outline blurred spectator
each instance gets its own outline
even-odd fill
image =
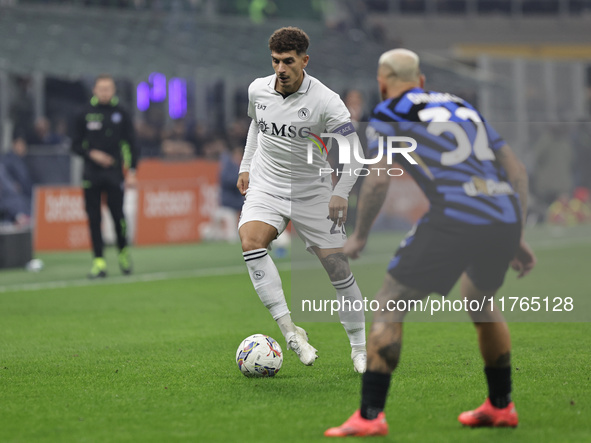
[[[33,131],[29,136],[27,141],[29,145],[49,145],[60,144],[63,140],[56,134],[52,132],[50,122],[46,117],[38,117],[35,121]]]
[[[236,119],[230,126],[228,130],[228,142],[231,147],[236,145],[240,146],[244,146],[246,142],[246,138],[248,133],[249,125],[248,119]]]
[[[562,195],[550,205],[547,211],[547,221],[551,224],[563,226],[573,226],[591,222],[591,210],[589,192],[588,188],[577,188],[574,192],[572,198],[565,194]]]
[[[234,145],[230,152],[225,152],[221,155],[219,180],[221,188],[220,202],[221,206],[233,209],[236,213],[240,211],[244,202],[244,198],[241,194],[236,185],[238,179],[240,163],[241,163],[244,149],[241,145]]]
[[[221,155],[219,179],[220,185],[220,205],[213,214],[211,223],[205,229],[203,234],[206,239],[213,240],[222,240],[232,242],[238,241],[238,216],[242,208],[244,202],[244,198],[238,190],[236,186],[238,178],[240,164],[242,160],[243,150],[243,145],[234,145],[230,152],[225,152]]]
[[[203,146],[207,138],[207,127],[199,122],[195,122],[190,132],[190,140],[195,147],[195,151],[197,156],[202,157],[203,155]]]
[[[162,152],[165,157],[174,158],[185,158],[194,157],[196,153],[195,147],[189,139],[190,137],[187,123],[185,119],[178,119],[173,121],[172,127],[166,129],[163,134]]]
[[[358,90],[354,89],[349,91],[345,95],[344,102],[351,115],[351,120],[354,122],[365,122],[368,120],[368,116],[365,111],[364,99],[362,93]]]
[[[29,205],[32,197],[32,182],[30,173],[24,159],[27,153],[27,146],[26,142],[21,136],[13,140],[11,151],[4,156],[3,161],[8,176],[18,193],[28,199]]]
[[[190,158],[195,156],[195,151],[194,147],[191,143],[187,141],[170,139],[165,139],[162,143],[162,153],[164,157],[171,159],[183,159]]]
[[[12,182],[4,164],[0,162],[0,219],[12,223],[22,226],[29,224],[31,211],[30,203],[24,195],[20,194]]]
[[[204,141],[203,148],[203,158],[210,160],[219,160],[222,154],[227,151],[227,145],[225,139],[220,135],[214,134]]]
[[[153,103],[148,110],[141,114],[142,117],[135,122],[135,126],[137,133],[137,137],[138,145],[141,151],[141,156],[154,157],[158,157],[162,155],[162,137],[164,130],[164,125],[166,117],[164,108],[162,103]]]
[[[137,143],[142,157],[158,157],[161,153],[161,143],[162,145],[161,135],[159,130],[142,119],[138,119],[135,123],[135,127],[137,136]]]
[[[555,201],[560,195],[570,195],[572,189],[571,166],[571,161],[572,155],[571,146],[566,136],[564,125],[560,124],[547,124],[538,141],[534,146],[535,159],[532,177],[532,191],[544,204],[548,205]]]
[[[55,133],[57,137],[60,141],[60,143],[70,143],[69,131],[68,124],[68,118],[61,116],[56,119],[55,124]]]
[[[189,132],[188,126],[186,120],[181,118],[172,121],[172,125],[163,131],[163,138],[166,139],[176,140],[183,141],[188,141],[190,137]]]

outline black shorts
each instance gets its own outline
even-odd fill
[[[477,288],[484,291],[495,290],[502,286],[509,263],[514,257],[520,241],[521,223],[508,224],[474,225],[455,222],[421,221],[404,239],[388,267],[388,272],[400,283],[415,289],[447,295],[464,271],[468,273],[469,277]]]

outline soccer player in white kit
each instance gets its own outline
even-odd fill
[[[346,220],[349,193],[357,178],[351,171],[363,166],[352,154],[350,161],[333,190],[330,175],[319,175],[318,163],[328,168],[325,151],[313,150],[314,164],[308,164],[308,144],[311,137],[325,133],[335,133],[346,138],[352,148],[358,145],[359,141],[347,109],[338,95],[304,71],[309,59],[307,52],[309,37],[299,28],[289,27],[276,30],[268,41],[275,75],[254,80],[248,88],[249,104],[248,115],[252,118],[238,180],[237,187],[246,198],[239,224],[239,232],[245,261],[255,290],[283,333],[289,349],[293,350],[304,365],[312,365],[317,357],[317,350],[308,343],[307,333],[292,322],[277,268],[267,251],[269,245],[286,227],[290,219],[299,236],[305,241],[307,249],[318,257],[336,290],[337,299],[351,301],[363,299],[343,251],[345,241],[344,224]],[[355,371],[363,373],[366,367],[365,326],[363,312],[339,312],[341,322],[348,335],[352,350],[351,355]]]

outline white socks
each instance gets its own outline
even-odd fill
[[[341,309],[339,312],[339,317],[344,328],[348,336],[353,351],[361,350],[365,350],[366,339],[365,338],[365,319],[362,300],[362,296],[353,274],[350,274],[346,279],[332,283],[336,290],[337,294],[337,298],[341,303]]]
[[[280,277],[277,269],[266,248],[262,248],[242,253],[247,266],[252,283],[260,299],[264,305],[270,312],[274,320],[276,320],[290,313],[285,298]]]
[[[290,312],[287,305],[282,287],[282,283],[276,267],[266,248],[262,248],[242,253],[247,266],[252,283],[260,299],[278,325],[285,338],[296,332],[295,326],[291,319]],[[337,293],[337,299],[341,300],[341,306],[345,308],[339,312],[339,317],[348,336],[353,351],[360,351],[365,349],[365,324],[361,293],[353,275],[352,273],[346,279],[332,283]],[[353,307],[362,308],[356,311]]]

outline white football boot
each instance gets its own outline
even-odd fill
[[[289,334],[286,338],[288,349],[294,351],[298,356],[301,362],[310,367],[318,357],[316,354],[317,350],[308,343],[308,339],[306,331],[302,328],[296,326],[296,333]]]
[[[367,354],[365,350],[361,351],[352,351],[351,356],[353,363],[355,372],[360,373],[364,373],[366,372],[367,360]]]

